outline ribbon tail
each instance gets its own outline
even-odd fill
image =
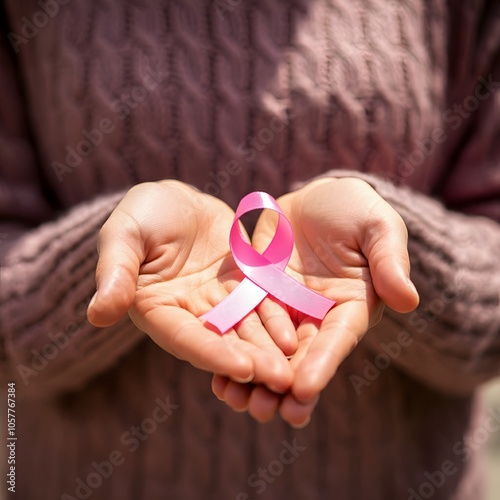
[[[221,334],[225,333],[248,314],[257,307],[260,302],[266,297],[268,293],[250,280],[245,278],[232,293],[211,310],[204,314],[199,318],[206,321],[217,328]]]
[[[335,301],[327,298],[308,288],[297,281],[274,265],[258,267],[252,267],[239,262],[239,266],[245,275],[256,284],[259,288],[267,290],[269,294],[283,302],[289,306],[309,316],[322,320],[330,309],[335,305]]]

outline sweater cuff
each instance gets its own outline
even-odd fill
[[[145,337],[132,323],[127,316],[111,327],[100,329],[94,327],[86,320],[86,307],[95,290],[95,271],[97,260],[97,241],[100,228],[125,193],[119,193],[98,198],[89,203],[79,205],[59,219],[22,234],[12,234],[3,256],[2,269],[2,285],[0,291],[0,337],[3,342],[2,355],[0,361],[0,377],[6,381],[17,381],[20,397],[49,397],[55,394],[78,389],[99,373],[107,369]]]
[[[381,321],[363,339],[373,351],[387,354],[389,344],[409,336],[408,342],[392,351],[399,353],[390,360],[415,378],[440,391],[458,395],[470,394],[480,384],[500,374],[500,261],[497,256],[500,245],[500,224],[486,217],[466,215],[448,210],[439,202],[405,187],[398,187],[374,175],[344,170],[333,170],[320,177],[355,177],[366,181],[401,215],[407,227],[409,238],[408,245],[411,267],[411,278],[420,294],[420,304],[417,310],[408,314],[399,314],[387,308]]]

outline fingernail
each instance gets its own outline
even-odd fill
[[[278,394],[282,394],[287,391],[286,390],[280,389],[275,386],[271,385],[269,385],[268,388],[272,391]]]
[[[236,382],[244,384],[247,383],[251,382],[253,379],[253,375],[250,375],[246,378],[232,377],[232,379]]]
[[[418,295],[418,292],[413,282],[408,278],[407,279],[407,283],[412,292],[416,295]]]
[[[248,408],[248,406],[243,407],[245,408],[232,408],[234,412],[239,413],[243,413],[247,412]]]
[[[292,427],[296,429],[301,429],[306,427],[310,422],[311,421],[311,417],[308,417],[306,420],[299,424],[291,424]]]
[[[90,310],[92,308],[96,301],[98,292],[96,291],[90,301],[88,306],[88,310]]]

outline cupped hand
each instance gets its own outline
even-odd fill
[[[295,352],[297,343],[295,329],[286,310],[277,303],[266,299],[259,308],[237,324],[234,329],[222,336],[198,318],[227,296],[243,278],[230,255],[228,236],[235,213],[224,202],[178,181],[162,181],[137,185],[127,193],[101,229],[98,242],[99,258],[96,272],[97,292],[88,309],[88,320],[96,326],[111,326],[128,312],[133,322],[165,350],[180,359],[186,360],[196,367],[240,381],[254,381],[279,392],[289,389],[293,380],[293,371],[284,354]]]
[[[372,187],[362,180],[353,178],[315,180],[297,191],[282,197],[277,201],[294,228],[295,246],[286,272],[308,287],[338,302],[321,322],[289,309],[290,316],[297,329],[298,347],[290,362],[294,372],[294,380],[291,390],[283,397],[260,385],[241,384],[219,375],[214,376],[212,386],[214,393],[234,409],[246,410],[261,423],[271,419],[278,410],[284,420],[297,427],[307,424],[322,391],[335,374],[339,366],[355,347],[370,327],[379,321],[383,312],[384,304],[399,312],[409,312],[418,305],[418,295],[409,278],[410,268],[407,247],[407,232],[404,222],[392,207],[378,195]],[[252,241],[255,248],[262,252],[275,233],[276,215],[265,210],[258,221]]]

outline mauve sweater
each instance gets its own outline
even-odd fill
[[[28,500],[278,499],[418,500],[422,498],[474,500],[481,498],[481,465],[475,450],[500,420],[500,415],[481,413],[475,389],[500,372],[500,140],[500,18],[498,1],[390,0],[122,0],[6,0],[0,45],[0,234],[1,238],[0,371],[3,401],[8,382],[16,382],[16,494],[9,497]],[[111,328],[96,329],[87,322],[84,309],[93,293],[97,232],[128,187],[140,182],[174,177],[224,199],[233,207],[246,192],[263,189],[276,197],[318,175],[357,176],[367,180],[403,216],[408,228],[413,280],[421,295],[419,310],[406,316],[389,311],[346,360],[323,393],[310,425],[296,431],[277,418],[264,426],[230,410],[211,393],[210,376],[164,352],[126,318]],[[2,423],[2,456],[7,449]]]

